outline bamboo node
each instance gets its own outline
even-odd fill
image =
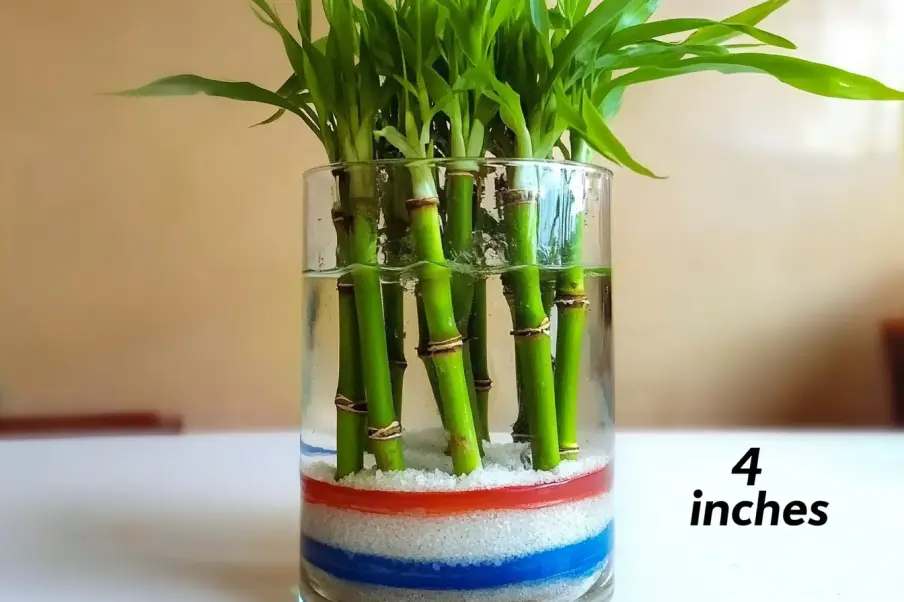
[[[534,205],[538,204],[539,198],[539,194],[536,190],[518,189],[510,189],[499,192],[499,194],[503,208],[523,205]]]
[[[530,442],[532,438],[530,434],[517,433],[513,433],[512,438],[513,438],[513,442],[518,443]]]
[[[534,328],[527,328],[512,330],[510,334],[516,337],[527,337],[541,335],[549,335],[550,331],[550,321],[548,317],[544,317],[539,326]]]
[[[338,410],[341,411],[357,414],[366,414],[368,410],[366,402],[355,402],[341,394],[337,394],[335,397],[335,404]]]
[[[402,433],[402,429],[401,425],[398,421],[394,421],[382,428],[368,427],[368,438],[374,441],[386,441],[395,439],[401,437]]]
[[[471,170],[455,168],[447,168],[446,173],[447,177],[463,177],[467,176],[476,178],[479,174],[477,170]]]
[[[492,387],[492,379],[475,379],[474,381],[475,391],[489,391]]]
[[[354,284],[353,282],[349,282],[339,281],[337,284],[337,289],[340,291],[354,289]]]
[[[579,452],[579,446],[576,442],[572,444],[564,444],[560,445],[559,450],[561,454],[575,454]]]
[[[463,339],[460,334],[454,337],[443,341],[428,343],[425,354],[431,356],[453,352],[463,346]]]
[[[408,363],[406,360],[402,359],[398,359],[396,360],[390,360],[390,364],[398,367],[404,370],[408,367]]]
[[[345,221],[345,215],[341,209],[334,209],[331,211],[332,221],[335,223],[341,223]]]
[[[586,295],[580,294],[559,294],[554,301],[556,305],[563,308],[576,307],[589,307],[590,304]]]
[[[405,201],[406,207],[410,212],[423,207],[438,206],[439,204],[439,199],[435,195],[430,197],[421,197],[409,199]]]

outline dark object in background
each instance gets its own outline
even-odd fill
[[[893,420],[894,426],[904,427],[904,318],[884,320],[882,327],[884,347],[891,381]]]
[[[182,421],[178,418],[164,417],[155,412],[137,411],[133,412],[101,413],[76,415],[18,416],[0,416],[0,438],[66,437],[77,436],[159,434],[177,434],[182,432]]]

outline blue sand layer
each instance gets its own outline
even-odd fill
[[[306,443],[302,440],[300,444],[300,449],[302,454],[309,455],[325,455],[327,456],[336,455],[336,450],[320,447]]]
[[[613,527],[611,523],[601,533],[578,543],[525,556],[499,561],[465,565],[453,565],[432,561],[406,560],[375,555],[354,553],[330,546],[308,537],[302,537],[301,552],[307,562],[337,578],[347,581],[397,588],[448,591],[491,589],[514,585],[533,585],[556,580],[575,580],[588,577],[606,561],[612,548],[613,540]]]

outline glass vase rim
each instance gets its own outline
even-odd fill
[[[369,167],[373,168],[401,166],[422,164],[430,166],[444,166],[461,163],[476,163],[483,166],[502,166],[535,165],[557,166],[596,172],[610,180],[615,176],[611,170],[601,165],[570,160],[560,159],[508,158],[500,157],[457,158],[443,157],[433,158],[389,158],[359,161],[338,161],[319,165],[309,168],[302,172],[302,177],[306,179],[322,172],[332,172],[338,169],[345,170],[357,167]]]

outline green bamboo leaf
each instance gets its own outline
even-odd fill
[[[758,24],[771,14],[787,4],[791,0],[767,0],[767,1],[747,9],[724,20],[727,23],[754,25]],[[687,38],[686,43],[712,43],[719,44],[739,35],[738,31],[723,25],[716,25],[699,30]]]
[[[277,31],[279,30],[274,23],[263,14],[253,7],[251,7],[252,12],[259,21],[265,25]]]
[[[302,88],[301,79],[297,74],[293,73],[276,91],[276,94],[285,97],[295,97],[296,101],[300,104],[309,100],[310,95],[300,96],[299,94]],[[272,123],[282,117],[285,113],[286,109],[280,107],[276,112],[266,119],[260,122],[254,124],[249,127],[256,127]]]
[[[505,21],[510,18],[519,11],[519,5],[523,4],[524,0],[497,0],[490,19],[486,28],[485,37],[485,44],[489,44]],[[486,51],[487,47],[482,49]]]
[[[298,23],[299,33],[303,39],[311,39],[312,23],[312,13],[311,0],[296,0],[296,10],[298,18]]]
[[[595,69],[618,70],[631,69],[646,66],[653,66],[664,65],[681,59],[688,55],[697,56],[716,56],[728,54],[731,50],[720,45],[698,44],[674,44],[652,41],[624,48],[612,53],[601,56],[595,63]]]
[[[318,109],[322,119],[334,111],[336,106],[335,78],[325,55],[315,44],[304,41],[304,56],[303,69],[305,82],[312,96],[313,102]]]
[[[625,87],[620,87],[608,94],[602,103],[601,112],[604,120],[608,121],[614,118],[621,108],[622,104]]]
[[[470,67],[463,73],[458,78],[452,86],[454,92],[474,91],[491,92],[490,78],[493,77],[492,67],[484,63],[485,64],[475,65]]]
[[[602,117],[592,104],[586,94],[583,100],[581,113],[587,125],[587,130],[582,133],[590,146],[600,153],[613,158],[620,164],[641,175],[658,179],[663,179],[635,160],[607,125]]]
[[[359,101],[361,115],[367,117],[371,116],[384,106],[385,102],[379,76],[374,59],[374,54],[370,49],[364,37],[360,41],[360,55],[357,69],[358,73]]]
[[[498,104],[492,99],[484,95],[482,95],[475,106],[473,114],[475,120],[485,125],[489,124],[498,113]]]
[[[559,116],[566,124],[568,127],[582,132],[587,130],[587,125],[583,117],[578,109],[574,105],[564,92],[562,87],[558,86],[556,90],[556,105]]]
[[[261,20],[275,30],[280,36],[290,63],[294,70],[299,74],[304,73],[304,52],[301,46],[298,42],[285,27],[276,11],[268,4],[266,0],[251,0],[264,14],[271,19],[270,23],[263,19]],[[255,10],[255,14],[260,18],[260,16]]]
[[[562,154],[564,160],[568,161],[571,160],[571,156],[569,148],[565,144],[561,139],[560,139],[555,142],[555,147],[559,149]]]
[[[554,54],[553,68],[548,79],[551,83],[566,69],[577,52],[584,46],[592,42],[594,37],[607,25],[618,17],[621,13],[633,0],[603,0],[596,8],[577,22],[575,26],[555,49]]]
[[[286,113],[286,109],[278,109],[276,112],[266,119],[262,121],[256,123],[249,127],[256,127],[269,124],[274,122],[280,118]]]
[[[424,70],[423,75],[428,94],[439,110],[443,110],[442,107],[451,100],[454,94],[453,90],[446,81],[433,67],[428,65]]]
[[[556,95],[558,115],[566,126],[572,133],[572,135],[577,134],[586,139],[588,138],[588,125],[581,112],[565,94],[561,86],[556,89]],[[616,164],[620,164],[619,160],[614,157],[607,148],[606,148],[597,141],[593,141],[587,140],[588,144],[598,152],[612,162]]]
[[[832,66],[780,55],[753,53],[727,54],[729,55],[685,59],[666,66],[641,68],[613,79],[605,88],[605,94],[619,87],[691,73],[710,70],[728,74],[758,72],[768,74],[790,86],[815,95],[854,100],[904,100],[904,92],[893,89],[870,77],[849,72]]]
[[[647,168],[636,161],[609,128],[602,117],[592,104],[589,97],[585,93],[582,99],[580,110],[568,99],[560,86],[556,92],[558,114],[570,129],[581,135],[594,150],[615,163],[627,167],[639,174],[654,178],[660,178]]]
[[[660,0],[635,0],[621,15],[615,24],[614,31],[619,31],[623,29],[645,23],[658,9],[660,4]]]
[[[593,0],[575,0],[570,16],[573,22],[584,16],[587,12]]]
[[[415,41],[408,32],[399,25],[395,31],[397,35],[397,40],[401,47],[401,56],[409,68],[413,66],[416,67],[421,64],[418,60],[419,50]]]
[[[408,140],[393,126],[388,126],[374,132],[376,138],[383,138],[399,151],[408,159],[412,159],[423,158],[423,152],[420,152],[410,144]]]
[[[357,54],[357,32],[349,0],[331,0],[332,12],[326,15],[330,26],[328,45],[328,55],[339,68],[346,86],[348,95],[352,98],[356,97],[355,90],[349,89],[354,87],[355,79],[355,58]],[[329,52],[331,41],[333,52]]]
[[[352,2],[351,7],[353,14],[353,18],[355,23],[361,25],[366,24],[366,15],[363,9]]]
[[[550,42],[550,21],[548,11],[546,4],[546,0],[529,0],[531,20],[534,27],[538,35],[538,39],[548,63],[552,64],[553,59],[552,48]]]
[[[650,22],[627,28],[613,34],[604,47],[605,51],[610,52],[626,46],[677,33],[701,29],[719,23],[708,19],[684,18],[677,18]],[[748,25],[731,23],[720,25],[747,35],[762,42],[774,46],[787,49],[796,49],[795,45],[790,40]]]
[[[557,119],[558,126],[554,124],[537,136],[532,140],[533,154],[533,158],[540,159],[552,158],[552,153],[556,143],[560,139],[566,128],[561,119]]]
[[[511,86],[493,77],[490,82],[493,93],[497,98],[499,105],[499,114],[506,126],[514,132],[517,137],[521,140],[529,139],[529,134],[523,110],[521,106],[520,97]]]
[[[598,42],[602,43],[609,39],[613,33],[640,24],[645,23],[659,7],[659,0],[633,0],[631,4],[622,12],[620,17],[606,26],[596,38]]]
[[[304,84],[303,79],[300,74],[294,73],[287,78],[287,79],[276,91],[277,94],[288,97],[298,95],[304,88]]]
[[[276,11],[264,0],[251,0],[273,23],[281,23],[280,17]]]
[[[415,14],[417,15],[416,26],[418,28],[422,49],[422,64],[432,64],[436,57],[438,57],[439,43],[439,39],[437,35],[437,27],[445,20],[445,16],[441,19],[440,14],[441,10],[437,0],[419,0]]]
[[[141,97],[146,96],[188,96],[200,94],[228,99],[266,104],[285,109],[299,116],[303,116],[301,110],[292,102],[277,93],[267,90],[249,82],[242,82],[215,80],[191,74],[183,74],[159,79],[144,86],[134,89],[116,93],[116,95]]]
[[[509,84],[499,81],[491,71],[490,66],[485,65],[472,67],[461,76],[452,89],[456,91],[477,90],[497,104],[499,116],[506,127],[513,131],[522,143],[531,140],[524,113],[522,109],[520,96]]]
[[[364,8],[365,14],[377,20],[379,24],[377,28],[380,31],[387,34],[394,30],[394,12],[386,0],[363,0],[362,5]]]
[[[394,74],[393,73],[392,78],[407,91],[411,95],[416,98],[418,97],[418,91],[411,82],[398,75]]]
[[[394,13],[385,0],[363,0],[367,26],[363,31],[364,37],[368,39],[368,45],[384,75],[396,70],[400,70],[400,55],[395,33],[396,25]]]
[[[570,28],[570,21],[567,15],[563,14],[560,10],[553,10],[549,12],[550,27],[556,30],[566,30]],[[556,4],[557,9],[561,8],[561,4]]]

